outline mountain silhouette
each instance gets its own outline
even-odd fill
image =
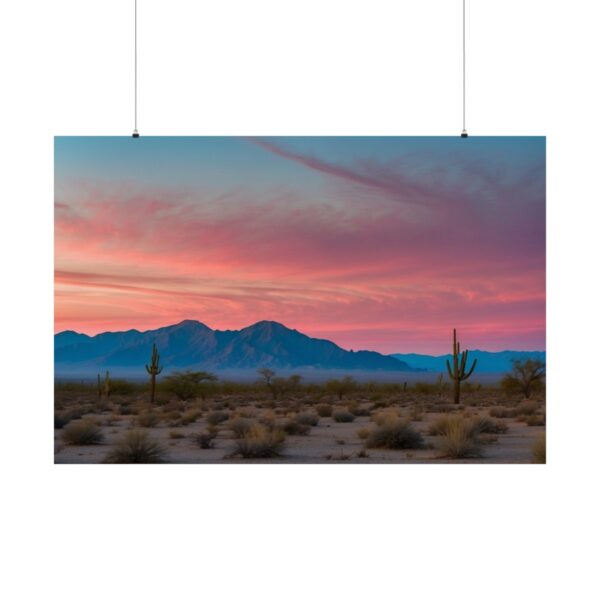
[[[312,338],[300,332],[273,321],[262,321],[240,330],[213,330],[199,321],[185,320],[177,324],[145,332],[134,330],[119,332],[108,332],[90,336],[72,331],[65,331],[55,335],[55,365],[63,370],[70,368],[123,368],[138,367],[142,369],[149,358],[154,342],[159,349],[162,364],[169,369],[193,368],[210,370],[231,369],[254,369],[262,367],[277,369],[314,368],[323,369],[404,371],[417,371],[422,369],[409,367],[404,361],[372,351],[347,351],[328,340]]]
[[[477,359],[477,366],[475,370],[475,375],[483,373],[502,373],[511,371],[513,360],[524,360],[531,359],[546,362],[546,353],[543,351],[513,351],[509,350],[497,352],[492,352],[477,350],[469,350],[469,364],[472,360]],[[446,373],[446,360],[452,361],[452,355],[433,356],[420,354],[392,354],[392,356],[416,369]]]

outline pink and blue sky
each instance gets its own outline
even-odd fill
[[[260,320],[275,320],[315,337],[327,338],[348,349],[441,354],[450,350],[452,328],[457,328],[464,347],[487,350],[545,350],[545,137],[306,137],[250,138],[188,137],[56,137],[55,142],[55,331],[70,329],[90,334],[109,330],[150,329],[194,318],[216,329],[239,329]]]

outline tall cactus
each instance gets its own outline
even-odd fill
[[[111,390],[111,382],[109,372],[107,369],[103,381],[99,373],[97,376],[97,384],[98,400],[101,401],[103,396],[108,400],[110,396]]]
[[[453,331],[453,364],[451,369],[449,359],[446,362],[448,373],[454,384],[454,403],[457,404],[460,402],[460,383],[463,381],[468,379],[473,372],[477,363],[477,359],[475,359],[470,369],[465,373],[466,366],[468,355],[468,350],[465,350],[461,356],[460,345],[456,338],[456,328]]]
[[[156,344],[153,344],[153,346],[150,366],[148,365],[144,365],[151,379],[151,403],[154,403],[155,396],[156,376],[161,373],[163,367],[159,366],[160,356],[157,349]]]
[[[110,398],[111,390],[111,382],[110,377],[108,369],[105,374],[103,389],[104,394],[107,400]]]

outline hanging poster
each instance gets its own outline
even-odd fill
[[[257,138],[213,137],[56,137],[55,148],[55,462],[278,463],[335,463],[544,462],[545,456],[545,137],[287,137]]]

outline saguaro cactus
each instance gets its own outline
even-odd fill
[[[468,355],[468,350],[465,350],[461,356],[460,348],[460,344],[457,340],[456,335],[456,329],[453,330],[453,362],[452,369],[448,359],[446,362],[448,373],[454,384],[454,403],[457,404],[460,402],[460,383],[463,381],[468,379],[473,372],[477,363],[477,359],[475,359],[470,369],[465,373],[466,366]]]
[[[150,365],[144,365],[151,379],[151,403],[154,403],[155,396],[156,376],[161,373],[163,367],[159,365],[160,357],[155,343],[153,346]]]
[[[111,391],[111,382],[110,377],[108,369],[105,374],[105,376],[103,386],[103,392],[107,400],[109,399]]]

